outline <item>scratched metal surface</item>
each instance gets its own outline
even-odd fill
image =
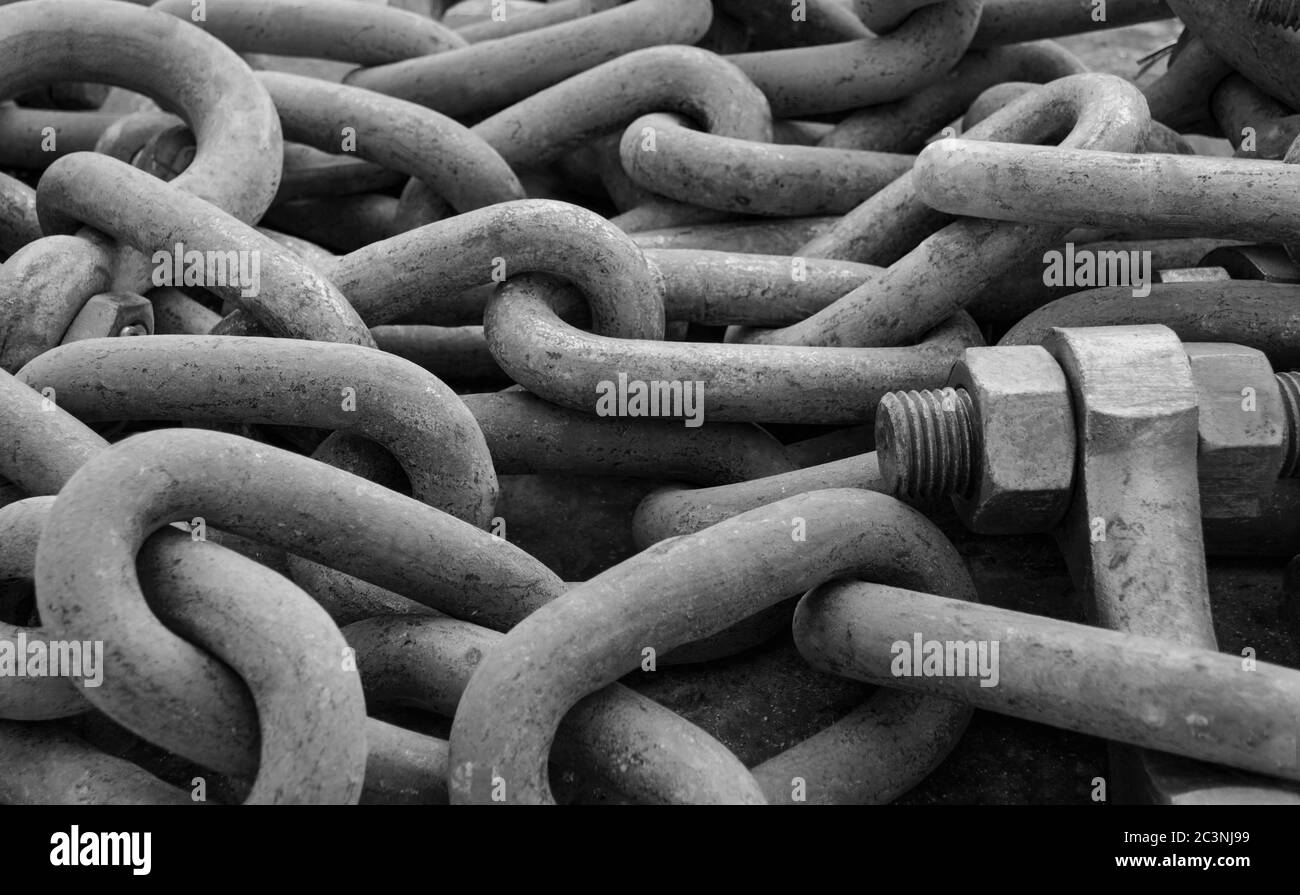
[[[750,765],[769,758],[820,729],[855,705],[871,689],[851,682],[830,682],[804,665],[787,636],[753,652],[704,667],[635,675],[637,688],[673,708],[717,736]],[[950,759],[899,802],[905,804],[1018,804],[1091,802],[1091,778],[1107,774],[1105,741],[986,712],[978,712]],[[967,559],[984,603],[1083,623],[1085,598],[1074,590],[1057,549],[1049,538],[980,538],[947,523],[944,527]],[[1239,654],[1244,647],[1253,647],[1259,660],[1300,667],[1300,633],[1287,628],[1281,615],[1282,561],[1269,560],[1210,560],[1210,586],[1216,629],[1222,651]],[[1175,41],[1181,26],[1171,20],[1060,40],[1090,67],[1146,83],[1164,71],[1163,60],[1139,79],[1139,59]],[[1205,140],[1197,143],[1199,152],[1227,155],[1226,142]]]
[[[869,694],[872,688],[820,674],[805,666],[787,635],[747,653],[709,664],[630,675],[627,682],[713,733],[749,765],[756,764],[797,743],[834,721]],[[979,711],[955,751],[934,773],[899,801],[916,804],[994,804],[1089,803],[1092,778],[1108,773],[1104,741]],[[967,559],[984,603],[1080,622],[1084,621],[1084,597],[1073,589],[1056,547],[1048,537],[986,539],[966,533],[952,518],[939,521]],[[1261,660],[1300,667],[1300,632],[1288,628],[1281,615],[1282,560],[1211,560],[1210,585],[1217,634],[1223,651],[1237,653],[1249,645]],[[1136,79],[1140,58],[1176,40],[1179,25],[1164,21],[1061,40],[1092,69]],[[568,578],[586,577],[613,559],[583,545],[580,526],[556,525],[554,518],[544,525],[512,527],[512,541],[549,562]],[[102,718],[90,716],[81,722],[85,734],[104,748],[143,765],[180,786],[197,770],[144,743]],[[614,794],[569,780],[555,780],[560,798],[582,802],[618,801]],[[410,712],[383,714],[383,718],[446,737],[447,722]],[[623,501],[629,514],[646,488],[629,484],[612,502]],[[1199,151],[1223,154],[1224,142],[1198,142]],[[560,481],[546,485],[552,500],[570,490]],[[210,792],[217,800],[234,795],[219,780]],[[1153,80],[1165,67],[1160,62],[1139,81]],[[630,540],[616,547],[630,551]]]

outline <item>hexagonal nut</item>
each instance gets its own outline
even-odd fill
[[[154,329],[153,311],[151,302],[143,296],[127,292],[114,292],[94,295],[86,303],[65,332],[60,344],[95,338],[116,337],[129,327],[143,328],[146,334],[152,334]]]
[[[1019,534],[1050,531],[1063,517],[1071,501],[1077,443],[1071,395],[1064,373],[1049,352],[1039,345],[989,348],[968,348],[949,376],[948,386],[967,390],[973,402],[973,421],[979,446],[968,494],[952,498],[959,517],[970,530],[986,534]]]
[[[1242,345],[1217,343],[1186,343],[1184,347],[1190,363],[1198,399],[1198,474],[1203,518],[1251,518],[1260,515],[1261,501],[1271,495],[1283,463],[1286,416],[1282,397],[1271,364],[1262,352]]]

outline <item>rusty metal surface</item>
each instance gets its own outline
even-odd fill
[[[77,0],[0,1],[0,636],[105,638],[113,676],[0,687],[0,802],[185,802],[196,773],[222,803],[1087,804],[1108,777],[1114,802],[1300,801],[1299,703],[1300,381],[1295,296],[1294,133],[1296,34],[1198,0],[1120,0],[1108,21],[1073,0],[813,0],[792,14],[783,3],[680,0],[473,3],[211,0],[206,22],[178,0],[134,7]],[[919,630],[1005,644],[1002,688],[961,674],[900,680],[892,650]],[[1050,255],[1147,256],[1150,280],[1122,283],[1047,276]],[[258,284],[182,272],[185,244],[202,255],[257,256]],[[670,403],[635,409],[627,384]]]

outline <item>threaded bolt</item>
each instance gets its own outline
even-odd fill
[[[897,496],[928,500],[968,494],[974,482],[981,448],[979,432],[975,424],[973,403],[966,389],[943,388],[935,390],[891,392],[880,400],[875,426],[876,445],[882,478],[888,491]],[[1300,371],[1275,373],[1284,405],[1283,462],[1280,478],[1300,478]]]
[[[148,335],[148,328],[141,324],[131,324],[122,328],[118,333],[118,337],[131,337]]]
[[[944,388],[935,390],[891,392],[881,399],[875,423],[876,444],[882,476],[888,489],[897,496],[929,500],[968,493],[974,481],[980,447],[971,397],[965,389]]]
[[[1250,16],[1257,22],[1287,28],[1293,30],[1300,30],[1300,0],[1251,0],[1249,11]]]

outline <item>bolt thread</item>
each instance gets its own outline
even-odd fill
[[[1249,11],[1250,16],[1257,22],[1300,31],[1300,0],[1251,0]]]
[[[944,388],[935,390],[893,392],[882,397],[876,419],[876,443],[882,475],[889,490],[899,496],[928,500],[968,493],[972,484],[979,446],[974,421],[974,408],[969,394],[963,389]]]
[[[1280,389],[1285,411],[1285,423],[1283,443],[1284,449],[1284,460],[1280,474],[1281,478],[1300,478],[1300,372],[1276,372],[1275,377]]]

